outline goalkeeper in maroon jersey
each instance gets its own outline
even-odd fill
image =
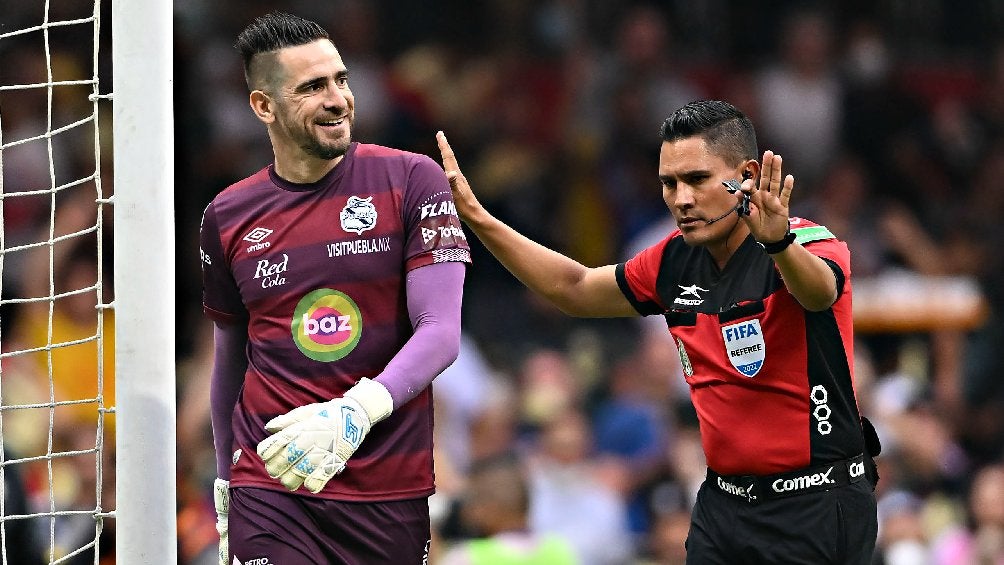
[[[215,350],[211,392],[212,416],[219,479],[215,486],[221,563],[317,563],[418,564],[427,561],[430,536],[428,498],[433,492],[433,406],[430,383],[459,353],[462,285],[470,253],[442,168],[426,156],[351,140],[355,104],[347,68],[326,31],[314,22],[281,12],[256,18],[238,37],[236,45],[243,57],[251,109],[268,131],[275,162],[217,194],[204,213],[200,236],[205,312],[215,323]]]
[[[665,202],[678,228],[625,263],[590,268],[527,239],[491,215],[475,198],[443,133],[437,137],[460,217],[499,260],[522,282],[570,315],[589,317],[663,315],[680,356],[698,418],[709,473],[695,501],[687,543],[688,564],[870,564],[876,540],[877,523],[872,456],[880,449],[873,429],[859,415],[854,388],[850,258],[847,246],[825,228],[805,219],[788,217],[794,177],[781,175],[782,157],[766,150],[759,162],[754,125],[738,109],[723,101],[695,101],[677,110],[662,124],[662,142],[657,172]]]

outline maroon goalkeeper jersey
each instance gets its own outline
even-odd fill
[[[863,453],[864,447],[853,383],[853,343],[849,252],[846,245],[835,238],[826,228],[800,218],[789,219],[797,242],[827,262],[837,277],[838,299],[828,310],[808,312],[789,294],[772,260],[750,235],[721,270],[704,247],[688,247],[678,231],[617,267],[616,274],[623,293],[642,315],[663,314],[676,344],[698,417],[703,446],[709,467],[722,475],[770,474],[851,457]]]
[[[278,177],[271,166],[225,189],[206,207],[201,232],[205,313],[217,322],[248,324],[248,371],[232,419],[234,437],[231,485],[286,490],[277,480],[269,478],[255,448],[268,434],[263,427],[268,420],[293,408],[338,397],[363,377],[375,378],[413,333],[406,306],[405,278],[408,271],[432,263],[449,261],[470,262],[469,250],[443,170],[429,157],[374,145],[353,143],[341,162],[315,184],[292,184]],[[428,388],[373,428],[342,474],[331,480],[318,496],[338,500],[394,500],[430,495],[434,489],[432,451],[433,418],[431,392]]]

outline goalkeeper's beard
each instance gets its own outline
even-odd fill
[[[311,136],[300,145],[301,149],[307,154],[320,159],[327,160],[333,160],[346,154],[351,143],[351,128],[348,135],[333,142],[329,143],[324,143],[315,136]]]

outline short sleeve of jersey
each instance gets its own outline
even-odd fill
[[[230,324],[243,321],[248,319],[248,313],[242,301],[235,281],[228,266],[226,255],[221,241],[215,209],[212,202],[204,212],[200,233],[200,249],[203,285],[203,308],[206,315],[215,321]]]
[[[833,267],[838,268],[841,272],[837,273],[838,279],[846,285],[851,276],[850,253],[846,243],[836,238],[826,227],[817,225],[801,218],[791,218],[792,231],[796,236],[796,241],[811,253],[827,261]],[[842,294],[845,289],[841,288],[837,290]]]
[[[456,210],[449,185],[443,170],[431,159],[422,155],[416,155],[410,169],[406,188],[403,197],[403,213],[406,236],[405,266],[408,271],[428,264],[446,262],[471,262],[469,245]]]
[[[627,262],[617,265],[615,272],[621,291],[638,312],[643,315],[662,314],[666,309],[661,303],[656,286],[661,263],[663,258],[666,246],[670,240],[676,234],[672,234],[660,242],[641,251]]]

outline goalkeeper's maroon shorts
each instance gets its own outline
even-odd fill
[[[364,503],[335,501],[263,489],[242,487],[231,489],[229,520],[229,544],[231,564],[235,558],[242,565],[354,564],[420,565],[428,562],[431,531],[427,498],[397,501]]]

